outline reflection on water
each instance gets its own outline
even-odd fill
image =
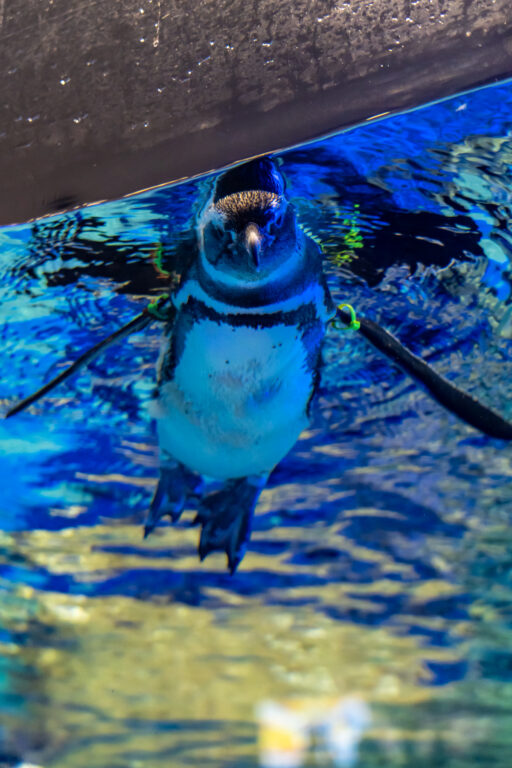
[[[260,765],[264,768],[299,768],[307,762],[309,750],[314,750],[317,762],[350,768],[357,761],[358,743],[370,720],[369,710],[363,701],[356,698],[300,700],[285,702],[264,701],[257,709],[259,724],[259,745]]]
[[[353,766],[509,767],[512,717],[510,603],[512,468],[509,448],[454,420],[355,335],[327,331],[318,401],[309,426],[270,477],[260,497],[247,554],[234,578],[226,572],[222,553],[197,563],[197,531],[186,518],[171,528],[163,522],[145,542],[140,531],[158,475],[157,438],[149,412],[161,331],[156,324],[112,349],[75,380],[0,427],[2,517],[0,543],[0,765],[34,764],[43,768],[112,768],[199,765],[258,766],[259,706],[327,707],[327,702],[361,701],[369,712],[353,754]],[[512,334],[510,299],[510,86],[500,86],[283,155],[282,168],[302,226],[322,242],[329,288],[335,300],[348,300],[362,313],[379,320],[448,377],[511,418]],[[166,286],[149,261],[156,242],[163,242],[167,266],[179,272],[189,253],[190,224],[201,189],[197,183],[29,226],[4,229],[0,234],[3,407],[36,388],[78,353],[125,322]],[[303,763],[334,764],[319,730],[311,729]]]

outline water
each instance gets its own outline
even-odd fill
[[[157,323],[110,349],[81,374],[17,417],[0,423],[0,477],[3,498],[0,539],[0,767],[32,763],[43,768],[152,768],[180,766],[335,765],[371,768],[509,766],[512,737],[511,527],[512,455],[507,444],[482,436],[444,411],[355,334],[330,329],[325,345],[321,390],[310,427],[277,468],[262,495],[247,556],[232,579],[220,555],[197,562],[197,531],[188,518],[173,528],[164,525],[145,542],[140,530],[158,472],[156,435],[148,411],[161,330]],[[504,84],[378,123],[282,155],[282,167],[302,225],[324,244],[326,276],[333,295],[379,321],[449,378],[512,420],[511,180],[512,140],[512,86]],[[166,287],[150,260],[157,242],[163,243],[166,263],[179,271],[201,187],[199,181],[27,225],[0,230],[2,408],[34,390],[89,346],[127,321]]]

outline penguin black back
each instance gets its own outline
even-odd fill
[[[216,203],[223,198],[236,193],[254,191],[267,192],[279,196],[283,195],[285,190],[284,180],[277,170],[273,162],[267,157],[261,157],[230,169],[220,176],[216,184],[213,202]]]

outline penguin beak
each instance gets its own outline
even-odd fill
[[[262,247],[262,233],[256,224],[250,223],[245,230],[244,236],[246,249],[250,255],[253,264],[257,269],[260,264],[260,255]]]

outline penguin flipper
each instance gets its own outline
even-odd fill
[[[171,325],[176,311],[172,305],[168,306],[165,315],[161,314],[161,305],[168,303],[168,297],[165,296],[153,302],[140,313],[115,331],[85,351],[71,364],[50,381],[35,392],[18,402],[4,414],[4,418],[10,417],[24,410],[66,380],[73,376],[90,363],[113,344],[120,341],[132,333],[140,331],[155,320],[164,320]]]
[[[512,440],[512,422],[508,421],[495,411],[488,407],[472,396],[459,388],[432,368],[429,364],[414,354],[393,335],[381,326],[370,319],[358,316],[361,334],[377,349],[384,354],[406,373],[423,386],[433,399],[471,426],[490,437],[506,440]],[[338,308],[337,315],[347,326],[351,320],[349,311]]]
[[[146,308],[143,312],[137,315],[130,321],[114,332],[81,354],[75,361],[42,387],[10,408],[4,416],[4,418],[10,417],[24,410],[32,404],[37,401],[61,383],[74,375],[94,360],[99,354],[103,352],[114,343],[120,341],[131,333],[141,330],[155,319]]]
[[[201,481],[197,475],[178,462],[168,465],[163,465],[160,469],[160,476],[144,522],[144,533],[143,537],[145,540],[158,524],[161,518],[168,515],[173,523],[178,521],[185,506],[188,496],[198,492]]]
[[[201,502],[198,513],[198,520],[202,525],[198,551],[201,562],[213,551],[226,552],[229,571],[233,574],[244,556],[250,536],[253,513],[258,499],[267,477],[237,479],[229,481],[224,488],[208,495]]]

